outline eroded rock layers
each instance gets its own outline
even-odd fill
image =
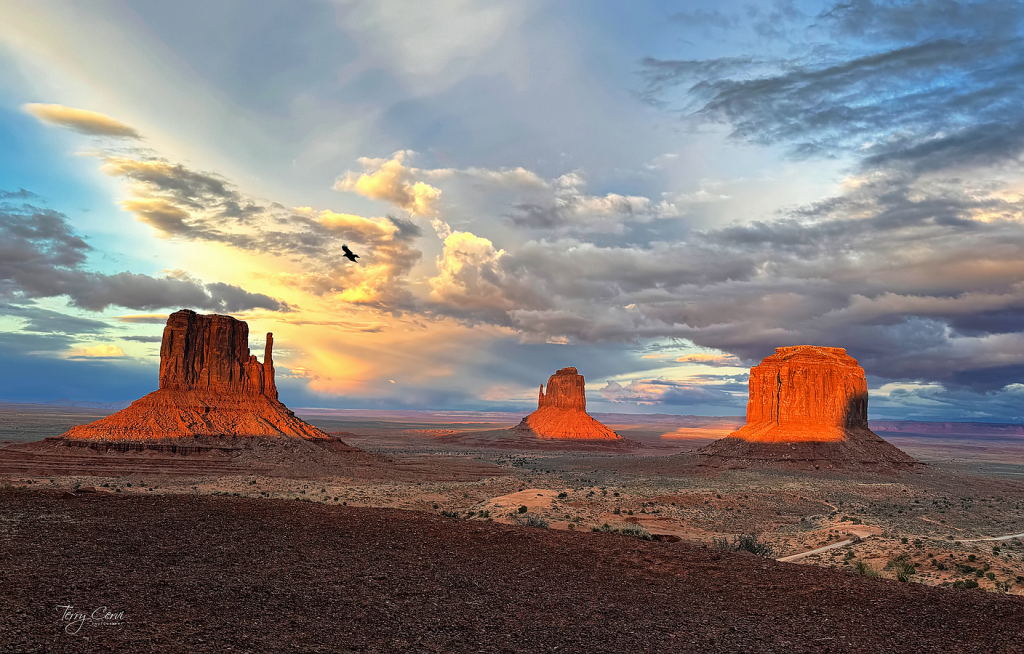
[[[307,439],[330,439],[329,435],[297,418],[278,398],[272,357],[273,337],[268,332],[264,362],[248,352],[248,324],[228,316],[200,315],[187,309],[171,314],[164,330],[160,353],[159,389],[136,401],[123,410],[93,423],[73,428],[64,434],[63,438],[114,441],[142,441],[173,438],[192,438],[200,436],[292,437]]]

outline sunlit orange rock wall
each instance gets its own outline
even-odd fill
[[[747,408],[747,424],[731,436],[754,442],[840,441],[854,430],[867,430],[867,385],[863,368],[841,348],[802,345],[776,348],[776,352],[751,369],[749,381],[749,398]]]

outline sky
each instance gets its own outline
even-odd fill
[[[168,313],[184,308],[246,319],[255,354],[272,331],[281,398],[292,407],[520,411],[534,408],[539,385],[558,368],[575,365],[586,378],[588,409],[599,412],[743,415],[749,368],[782,345],[843,346],[867,371],[872,419],[1024,421],[1024,4],[1002,0],[699,2],[388,0],[102,1],[5,0],[0,12],[0,400],[124,402],[156,389],[160,334]],[[354,264],[341,255],[346,243],[361,258]]]

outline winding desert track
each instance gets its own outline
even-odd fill
[[[819,553],[851,544],[855,542],[853,538],[846,540],[831,544],[808,551],[775,559],[780,562],[791,562],[810,555]]]
[[[775,559],[780,562],[790,562],[815,554],[855,543],[855,539],[848,539],[808,551]],[[991,537],[972,539],[957,539],[956,542],[981,542],[1004,541],[1016,538],[1024,538],[1024,533],[1020,533],[995,537]],[[868,535],[858,536],[862,539],[868,537]]]

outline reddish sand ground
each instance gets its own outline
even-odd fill
[[[774,562],[749,555],[721,554],[682,543],[649,543],[613,534],[575,533],[457,520],[417,512],[318,505],[303,502],[190,496],[86,495],[64,499],[59,491],[0,491],[3,547],[0,551],[0,640],[4,652],[275,652],[458,651],[679,652],[1023,652],[1024,599],[977,591],[953,591],[861,577],[835,570]],[[102,606],[122,624],[87,624],[74,634],[59,606],[89,613]]]

